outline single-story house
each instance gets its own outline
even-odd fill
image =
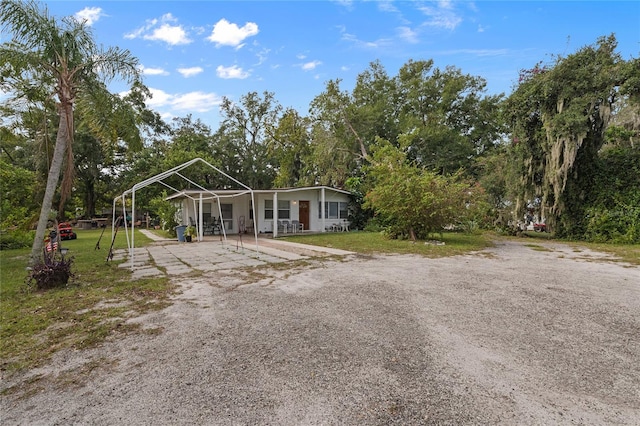
[[[283,233],[306,231],[317,232],[324,232],[330,229],[347,225],[349,192],[325,186],[315,186],[313,187],[290,188],[263,190],[212,190],[190,189],[177,192],[166,198],[175,202],[178,207],[178,217],[183,225],[196,225],[200,239],[205,235],[222,231],[223,225],[225,234],[236,234],[242,232],[273,233],[273,237]]]

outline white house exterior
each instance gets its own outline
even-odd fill
[[[253,233],[255,228],[258,233],[273,233],[274,237],[282,233],[306,231],[323,232],[336,227],[344,227],[348,220],[348,210],[349,192],[324,186],[263,190],[183,190],[166,198],[177,202],[179,209],[178,215],[184,225],[191,224],[197,227],[199,238],[207,234],[207,230],[222,217],[225,233],[236,234],[242,231]],[[255,203],[255,210],[252,205],[252,198]],[[319,208],[323,205],[324,209]]]

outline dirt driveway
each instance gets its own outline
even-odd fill
[[[555,244],[532,248],[518,242],[503,242],[491,249],[472,255],[440,259],[404,255],[364,257],[355,255],[257,267],[250,272],[221,270],[182,284],[183,291],[171,307],[138,319],[149,333],[120,337],[89,351],[60,353],[49,366],[9,380],[2,388],[42,374],[39,391],[1,395],[2,424],[52,424],[133,425],[188,424],[260,425],[515,424],[640,424],[640,268],[608,261],[603,255]]]

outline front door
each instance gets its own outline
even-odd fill
[[[308,201],[299,201],[299,220],[302,225],[303,223],[303,227],[304,231],[309,230],[310,223],[309,218],[310,202]]]

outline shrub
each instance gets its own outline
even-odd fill
[[[58,259],[52,256],[45,256],[43,261],[40,261],[34,265],[27,278],[27,285],[31,288],[38,290],[45,290],[53,288],[62,287],[66,286],[70,278],[74,276],[71,267],[73,262],[73,258],[63,259]]]
[[[34,238],[35,232],[33,231],[13,230],[8,231],[4,231],[0,232],[0,250],[8,250],[13,249],[26,248],[31,247]]]

